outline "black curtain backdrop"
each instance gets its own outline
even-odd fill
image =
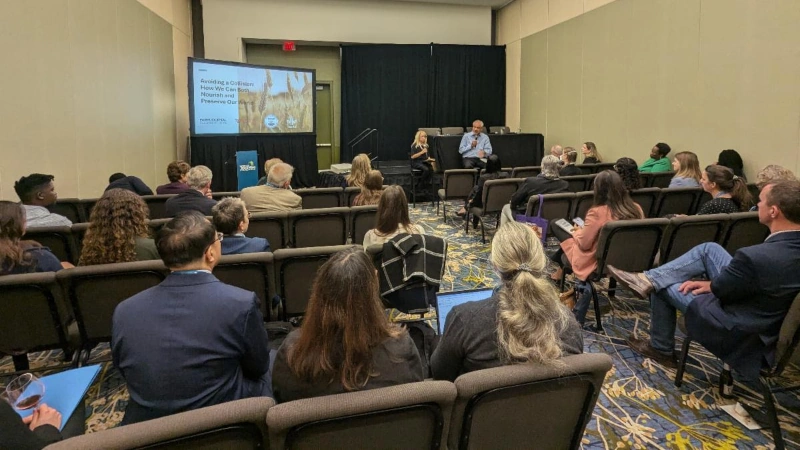
[[[430,44],[432,45],[358,45],[342,46],[342,89],[341,162],[350,162],[355,154],[369,151],[366,142],[352,151],[347,143],[366,128],[379,129],[379,159],[383,161],[406,159],[416,130],[421,127],[467,126],[475,119],[482,119],[486,126],[505,125],[505,46],[467,46]]]
[[[413,139],[413,131],[422,126],[426,122],[429,104],[429,87],[431,68],[430,45],[358,45],[342,47],[342,109],[341,132],[341,160],[349,163],[356,154],[370,151],[366,140],[353,151],[350,147],[349,142],[366,128],[375,128],[379,130],[378,150],[380,161],[406,159]]]
[[[460,126],[465,127],[470,125],[474,120],[481,119],[487,127],[505,125],[505,46],[437,45],[432,45],[433,76],[430,114],[426,126],[435,127]]]
[[[258,154],[258,164],[259,178],[265,175],[262,167],[267,159],[277,157],[295,167],[292,185],[298,187],[316,186],[318,171],[316,148],[316,134],[304,134],[302,135],[269,135],[191,136],[191,165],[206,165],[213,171],[212,190],[219,192],[237,190],[236,152],[242,150],[256,150]]]

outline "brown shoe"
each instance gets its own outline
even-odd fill
[[[626,340],[632,350],[647,358],[651,359],[663,366],[673,369],[677,369],[677,360],[674,354],[669,355],[662,353],[651,346],[649,340],[636,338],[631,336]]]
[[[564,304],[571,312],[574,308],[576,303],[575,294],[575,290],[576,289],[572,288],[565,292],[560,294],[560,300],[562,304]]]
[[[650,294],[654,289],[652,284],[648,278],[642,273],[633,273],[620,270],[609,264],[607,268],[610,275],[626,288],[634,293],[638,297],[642,299],[648,299]]]

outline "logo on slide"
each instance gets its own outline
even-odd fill
[[[278,118],[274,115],[271,114],[266,117],[264,121],[265,125],[269,128],[275,128],[278,124]]]
[[[297,127],[297,119],[290,115],[287,120],[287,122],[288,128],[293,129]]]
[[[249,161],[248,164],[244,164],[239,166],[239,171],[242,172],[246,172],[253,171],[257,170],[253,161]]]

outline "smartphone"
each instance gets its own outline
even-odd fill
[[[582,228],[584,227],[584,223],[583,219],[577,217],[573,219],[573,223],[578,226]]]

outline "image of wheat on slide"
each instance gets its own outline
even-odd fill
[[[277,71],[267,70],[266,78],[261,89],[248,92],[239,92],[239,102],[240,132],[278,133],[297,132],[312,132],[314,120],[313,115],[313,86],[310,74],[286,71]]]

